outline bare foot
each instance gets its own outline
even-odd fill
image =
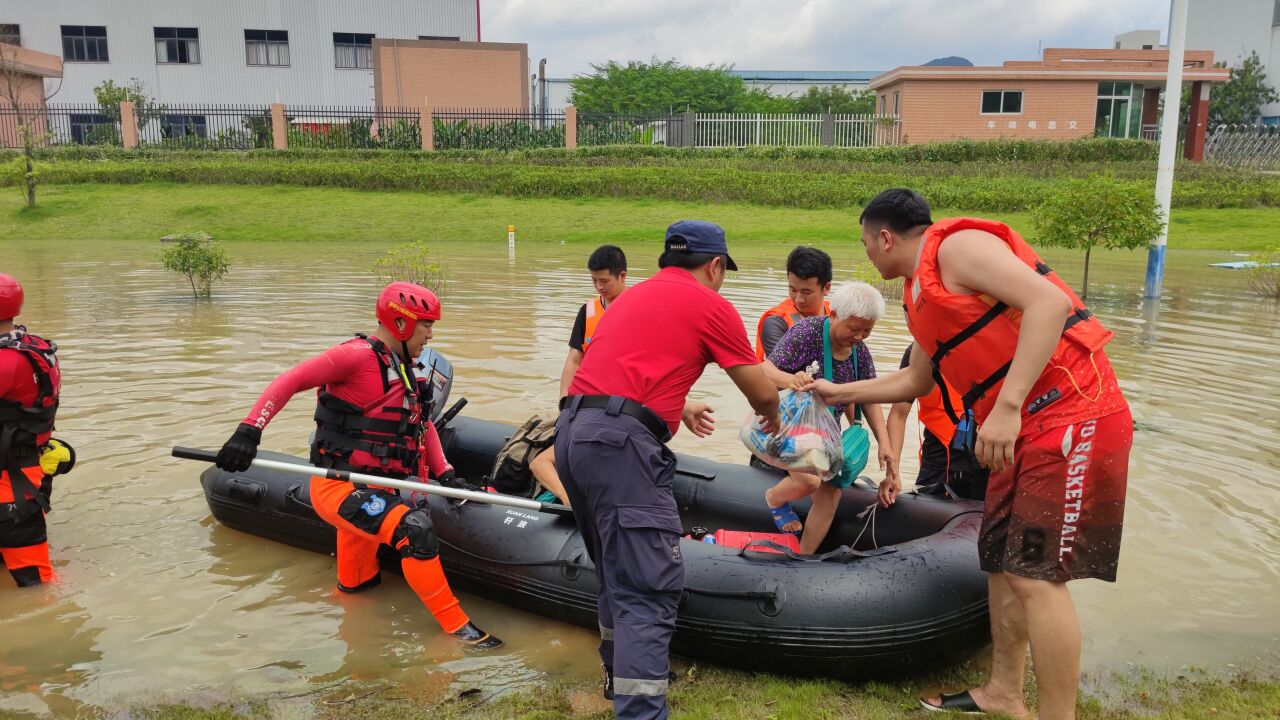
[[[974,702],[985,714],[1001,714],[1019,720],[1034,720],[1034,716],[1027,710],[1023,698],[1019,696],[1008,696],[996,695],[982,686],[969,690],[970,696]],[[942,701],[940,696],[934,696],[923,700],[928,704],[936,707],[940,706]]]

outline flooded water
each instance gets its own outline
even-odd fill
[[[466,596],[462,602],[479,623],[508,640],[506,653],[484,658],[462,657],[398,578],[363,596],[338,597],[332,558],[278,545],[221,527],[211,519],[196,478],[203,466],[168,457],[172,444],[217,448],[275,374],[357,331],[373,330],[372,300],[378,285],[365,268],[384,247],[378,243],[230,245],[234,271],[216,289],[216,301],[194,303],[182,281],[159,268],[153,243],[76,242],[54,248],[0,241],[3,270],[21,277],[28,295],[24,321],[60,344],[65,383],[59,431],[80,451],[76,471],[58,479],[50,532],[60,585],[18,592],[5,572],[0,578],[0,709],[71,715],[86,706],[116,707],[173,699],[267,697],[279,706],[368,693],[400,697],[476,688],[490,694],[556,677],[595,675],[594,634]],[[1173,252],[1159,313],[1144,308],[1138,296],[1144,257],[1106,253],[1094,261],[1092,306],[1118,336],[1108,349],[1138,421],[1119,583],[1083,582],[1074,587],[1085,633],[1086,670],[1125,669],[1129,662],[1162,670],[1273,662],[1280,642],[1280,432],[1280,307],[1248,296],[1241,274],[1206,267],[1221,255]],[[467,396],[472,416],[513,422],[553,410],[571,317],[592,292],[583,266],[590,246],[524,246],[513,263],[498,243],[491,247],[438,245],[452,273],[434,343],[458,368],[453,397]],[[742,268],[724,289],[754,330],[755,317],[785,293],[784,245],[734,251]],[[673,443],[677,450],[734,462],[744,455],[735,433],[748,408],[721,371],[711,368],[693,393],[717,409],[720,429],[706,441],[681,433]],[[270,425],[263,447],[302,455],[311,426],[312,397],[304,395]],[[900,313],[892,312],[868,340],[882,373],[895,367],[908,340]],[[656,244],[625,244],[637,280],[655,270]],[[851,243],[831,249],[839,267],[851,268],[861,252]],[[1049,256],[1068,279],[1078,278],[1079,260]],[[905,478],[914,478],[914,446],[908,446]]]

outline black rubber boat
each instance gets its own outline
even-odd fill
[[[759,544],[736,547],[688,539],[681,542],[687,579],[672,651],[689,658],[727,666],[789,674],[852,679],[895,676],[923,670],[971,652],[988,641],[987,584],[977,562],[976,543],[981,517],[979,503],[905,494],[892,509],[867,511],[875,502],[875,490],[860,483],[845,491],[832,530],[818,555],[804,557]],[[450,583],[460,589],[556,620],[595,629],[596,578],[572,518],[473,503],[458,506],[433,495],[430,505]],[[306,478],[257,468],[233,476],[211,467],[200,477],[214,518],[229,527],[310,550],[333,554],[335,531],[316,516],[309,503]],[[763,504],[763,492],[779,475],[765,470],[680,455],[674,489],[686,532],[695,527],[763,533],[776,532]],[[442,432],[446,453],[461,476],[481,479],[511,432],[513,426],[463,417],[455,419]],[[398,570],[398,558],[389,554],[382,559],[387,569]],[[264,452],[263,457],[302,463],[302,459]],[[795,506],[802,515],[809,509],[806,501]]]

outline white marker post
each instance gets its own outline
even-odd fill
[[[1144,292],[1144,298],[1157,299],[1161,296],[1177,146],[1177,130],[1180,107],[1187,17],[1187,0],[1172,0],[1168,41],[1169,49],[1167,77],[1165,88],[1155,193],[1162,215],[1162,225],[1160,233],[1149,247],[1149,251]]]
[[[508,245],[509,259],[514,259],[515,255],[515,226],[512,224],[507,227],[508,233]]]

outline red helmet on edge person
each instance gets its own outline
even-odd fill
[[[24,301],[24,293],[21,285],[16,278],[6,274],[0,273],[0,321],[9,320],[19,315]]]
[[[379,294],[376,307],[376,316],[380,324],[388,330],[397,340],[406,341],[412,336],[416,322],[423,320],[435,321],[441,319],[441,304],[436,295],[426,288],[410,282],[398,281],[390,284]],[[397,327],[396,319],[405,319],[404,327]]]

